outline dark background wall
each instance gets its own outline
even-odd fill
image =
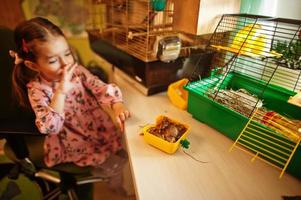
[[[21,4],[22,0],[1,0],[0,3],[0,26],[4,26],[9,28],[14,29],[18,23],[19,23],[25,19],[23,12],[21,8]]]

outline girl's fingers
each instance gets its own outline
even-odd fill
[[[74,64],[70,64],[66,65],[63,69],[63,75],[65,80],[70,80],[72,76],[73,72],[77,65],[75,62]]]
[[[122,122],[125,121],[126,117],[125,112],[124,114],[123,112],[119,114],[119,117]]]
[[[118,117],[116,117],[116,121],[118,125],[119,126],[121,131],[124,132],[124,123],[126,119],[130,117],[130,115],[129,110],[128,112],[127,110],[123,112],[118,115]]]
[[[72,73],[77,65],[75,64],[69,64],[71,65],[67,65],[64,67],[64,71],[69,74],[73,74]]]
[[[124,111],[126,118],[129,118],[130,116],[130,112],[127,110]]]
[[[116,121],[119,127],[122,132],[124,131],[123,123],[121,119],[119,118],[121,117],[116,117]]]
[[[123,112],[119,114],[120,120],[124,122],[126,119],[130,117],[130,112],[127,110],[123,111]]]
[[[68,72],[69,74],[69,80],[71,80],[73,75],[73,73],[77,65],[75,64],[73,64],[70,68]]]
[[[68,70],[69,72],[73,72],[77,65],[77,63],[75,63],[71,65]]]

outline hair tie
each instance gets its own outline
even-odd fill
[[[25,40],[23,38],[22,41],[22,50],[26,53],[30,52],[29,51]]]
[[[22,63],[23,61],[23,59],[19,57],[17,53],[15,51],[11,50],[9,50],[9,52],[10,56],[14,58],[15,59],[14,64],[17,65]]]

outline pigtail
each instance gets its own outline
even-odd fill
[[[31,108],[27,93],[27,83],[31,80],[36,76],[36,72],[32,70],[25,66],[24,61],[27,60],[34,60],[34,57],[32,51],[30,51],[28,45],[25,41],[24,39],[19,39],[21,38],[16,37],[19,34],[16,35],[17,32],[15,32],[15,41],[17,48],[18,46],[18,51],[16,52],[12,50],[9,51],[9,54],[15,59],[14,61],[14,65],[15,63],[12,73],[12,96],[15,101],[14,103],[25,109],[30,110]]]
[[[36,72],[35,72],[32,70],[31,70],[24,65],[24,63],[18,63],[20,64],[15,64],[12,75],[12,94],[14,98],[19,105],[20,106],[27,109],[31,109],[31,107],[28,98],[27,92],[27,88],[26,86],[29,81],[34,77],[36,76]]]

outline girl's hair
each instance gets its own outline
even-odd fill
[[[24,65],[24,61],[27,60],[34,62],[36,61],[37,55],[38,53],[35,48],[36,41],[47,42],[51,37],[56,36],[64,36],[64,35],[60,28],[48,20],[40,17],[37,17],[23,22],[17,26],[14,32],[14,38],[16,46],[16,52],[23,62],[15,65],[12,75],[12,82],[13,94],[20,106],[30,109],[30,105],[28,100],[26,84],[36,76],[36,72],[35,72]]]

